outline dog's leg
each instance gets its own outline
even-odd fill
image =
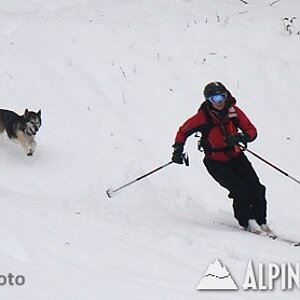
[[[1,117],[0,120],[0,133],[2,133],[5,129],[5,127],[2,122]]]
[[[30,152],[26,154],[29,156],[32,156],[35,150],[36,146],[36,142],[33,137],[29,137],[28,142],[29,148],[28,146],[29,151]]]
[[[17,134],[17,141],[20,143],[27,155],[28,156],[32,156],[35,150],[36,144],[33,137],[32,136],[28,136],[21,131],[18,131]]]

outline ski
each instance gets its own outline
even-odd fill
[[[287,243],[296,247],[300,247],[300,242],[285,238],[286,237],[276,236],[273,238],[270,237],[271,239],[281,241]]]
[[[283,237],[279,235],[272,235],[272,236],[265,234],[258,234],[252,233],[248,231],[242,230],[242,228],[231,224],[227,224],[222,222],[220,224],[223,226],[229,227],[232,229],[239,230],[237,231],[244,232],[261,237],[263,237],[268,238],[272,240],[276,240],[280,242],[283,242],[295,247],[300,247],[300,241],[298,241]]]

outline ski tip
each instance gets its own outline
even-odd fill
[[[299,247],[300,247],[300,242],[299,242],[295,244],[294,245],[294,246]]]
[[[113,190],[111,190],[110,188],[106,190],[106,193],[109,198],[112,198],[113,196]]]

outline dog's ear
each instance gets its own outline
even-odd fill
[[[38,116],[41,117],[41,108],[37,113]]]
[[[24,114],[25,117],[27,117],[29,113],[28,109],[26,107]]]

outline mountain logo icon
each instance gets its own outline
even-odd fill
[[[233,279],[231,275],[225,266],[217,259],[214,262],[209,265],[203,277],[198,284],[196,288],[198,290],[238,290],[238,288]]]

